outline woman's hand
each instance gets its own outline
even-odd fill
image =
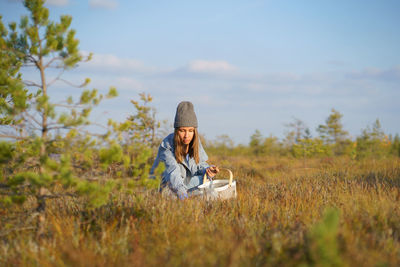
[[[206,171],[208,177],[212,178],[219,172],[219,168],[216,166],[211,166],[207,168]]]

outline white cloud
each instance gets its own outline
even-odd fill
[[[115,0],[89,0],[89,3],[90,7],[95,8],[113,9],[117,8],[118,4],[119,3]]]
[[[50,5],[57,6],[65,6],[69,4],[69,0],[47,0],[46,3]]]
[[[144,65],[141,61],[135,59],[129,58],[121,58],[111,54],[94,54],[90,61],[82,64],[82,68],[85,69],[97,71],[105,71],[113,73],[116,72],[121,73],[121,72],[125,73],[140,72],[147,72],[154,71],[155,69]],[[86,52],[81,53],[86,56],[90,53]]]
[[[386,69],[372,68],[367,68],[361,71],[356,71],[352,72],[347,75],[350,78],[364,80],[371,80],[392,81],[400,81],[400,65],[390,68]]]
[[[190,61],[186,69],[190,72],[199,73],[227,73],[232,72],[237,70],[238,69],[234,66],[225,61],[217,61],[199,60]]]
[[[146,88],[145,87],[142,82],[141,82],[136,79],[134,79],[129,77],[121,76],[123,77],[119,77],[114,80],[112,85],[120,89],[125,90],[137,92],[140,92],[145,91]]]
[[[85,70],[100,71],[105,71],[108,73],[137,73],[158,74],[164,76],[189,73],[194,74],[233,74],[231,73],[239,74],[236,67],[225,61],[217,61],[197,60],[191,61],[183,67],[177,68],[161,68],[147,65],[139,60],[131,58],[124,58],[111,54],[93,54],[92,59],[88,62],[82,63],[80,67]],[[83,51],[82,56],[88,56],[90,52]]]

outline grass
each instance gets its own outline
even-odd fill
[[[236,266],[400,266],[400,159],[391,159],[355,161],[347,158],[308,159],[306,169],[303,161],[287,158],[262,158],[228,157],[220,158],[213,156],[211,162],[232,169],[237,182],[238,198],[233,200],[209,202],[193,199],[182,201],[164,199],[156,192],[142,190],[131,196],[118,196],[106,206],[94,210],[86,209],[83,200],[68,198],[48,201],[48,208],[46,212],[46,234],[40,238],[36,237],[34,229],[36,217],[31,211],[35,204],[31,201],[17,208],[1,210],[0,243],[0,265],[11,266]]]

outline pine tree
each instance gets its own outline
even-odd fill
[[[302,140],[305,136],[310,135],[309,130],[305,123],[301,120],[296,118],[293,118],[293,122],[286,124],[285,126],[289,128],[289,130],[286,136],[286,138],[287,142],[291,143],[291,146],[294,143],[298,143],[301,138]]]
[[[130,177],[148,187],[149,183],[148,175],[150,170],[152,158],[155,157],[159,143],[157,135],[157,131],[160,127],[160,123],[156,118],[156,109],[150,106],[152,99],[151,94],[139,93],[140,100],[131,100],[135,110],[134,115],[130,115],[124,122],[117,122],[109,119],[110,136],[105,140],[110,143],[109,148],[102,148],[100,152],[100,160],[104,167],[113,165],[112,169],[119,168],[119,174]]]
[[[341,113],[332,108],[331,113],[325,121],[325,125],[319,125],[317,129],[319,133],[320,137],[326,145],[330,147],[336,155],[345,154],[351,144],[351,140],[348,139],[348,132],[343,129],[343,125],[341,121],[343,116]]]
[[[0,189],[8,191],[1,195],[1,202],[6,203],[21,202],[29,195],[35,197],[38,204],[37,211],[44,211],[46,199],[61,196],[80,194],[85,194],[93,199],[98,198],[97,205],[103,203],[108,194],[101,194],[107,187],[101,188],[96,185],[77,179],[74,175],[71,163],[71,155],[65,148],[70,139],[77,131],[82,132],[84,127],[90,124],[89,116],[93,107],[98,105],[103,98],[96,89],[83,91],[79,99],[75,101],[70,97],[62,104],[53,103],[50,99],[48,90],[56,82],[64,81],[61,77],[64,72],[76,67],[82,61],[89,60],[91,56],[83,57],[80,53],[78,47],[79,41],[75,37],[75,31],[70,28],[72,17],[67,15],[61,16],[59,22],[49,21],[49,10],[44,6],[45,0],[26,0],[22,2],[29,12],[29,16],[23,16],[19,24],[12,22],[7,30],[0,18],[0,136],[9,140],[15,140],[6,145],[2,144],[13,157],[0,162],[3,166],[7,164],[8,168],[2,168]],[[38,81],[27,81],[22,79],[22,68],[34,68],[38,75]],[[59,70],[59,75],[53,80],[49,81],[46,74],[49,69]],[[58,184],[66,189],[73,188],[73,192],[57,193],[51,190]],[[48,153],[58,147],[59,154],[57,159],[50,158]],[[114,97],[118,93],[112,87],[106,97]],[[91,80],[86,79],[79,87],[86,87]]]
[[[338,144],[346,138],[348,134],[348,132],[343,129],[343,125],[341,121],[343,115],[335,109],[331,109],[331,113],[327,119],[325,121],[325,125],[319,125],[317,129],[319,133],[321,138],[325,141],[330,144]]]
[[[394,155],[400,157],[400,138],[398,134],[396,134],[392,141],[391,146],[390,152]]]
[[[264,138],[261,133],[257,128],[254,133],[250,138],[250,142],[249,145],[251,150],[255,155],[259,155],[263,153],[263,146]]]
[[[378,158],[390,153],[390,146],[386,145],[388,141],[384,132],[382,129],[379,119],[376,119],[374,123],[370,127],[368,126],[363,130],[361,135],[357,139],[357,143],[356,152],[358,158],[369,157],[373,157]]]
[[[8,31],[3,24],[0,17],[0,122],[1,136],[7,138],[14,137],[12,138],[17,138],[21,136],[21,132],[11,134],[3,130],[4,126],[21,124],[21,118],[17,115],[27,108],[28,100],[33,97],[24,86],[19,71],[22,65],[16,54],[9,50],[10,45],[7,39]]]
[[[53,22],[49,20],[49,11],[44,5],[44,0],[24,1],[24,6],[28,9],[30,16],[23,16],[17,28],[17,23],[13,22],[9,25],[10,31],[8,35],[3,26],[0,44],[2,48],[1,55],[8,55],[8,65],[13,67],[14,71],[8,74],[9,78],[19,82],[1,88],[2,99],[6,99],[8,106],[15,106],[20,107],[12,112],[2,112],[2,126],[8,125],[13,127],[2,127],[2,137],[14,137],[18,134],[23,137],[38,135],[42,140],[40,151],[42,157],[46,156],[46,145],[49,141],[49,131],[68,129],[81,125],[89,124],[88,118],[93,106],[98,105],[102,97],[96,89],[83,91],[79,100],[74,102],[71,96],[64,104],[55,104],[50,101],[48,89],[57,81],[65,81],[60,77],[65,71],[76,67],[79,62],[90,59],[91,55],[85,58],[79,53],[78,47],[79,41],[75,37],[75,31],[69,28],[73,18],[67,15],[61,16],[59,22]],[[39,81],[23,81],[25,88],[21,85],[21,73],[19,72],[21,67],[34,68],[38,73]],[[46,72],[49,68],[59,70],[59,74],[53,81],[48,81]],[[56,113],[56,108],[69,109],[69,113],[64,112],[60,114]],[[79,87],[85,87],[91,81],[87,78]],[[117,95],[115,89],[110,89],[109,97]],[[6,72],[6,64],[2,68],[2,73]]]
[[[126,120],[130,122],[129,129],[129,133],[130,139],[135,138],[139,139],[139,141],[147,144],[153,148],[156,144],[156,132],[161,126],[160,122],[156,120],[156,111],[154,107],[150,107],[149,105],[153,99],[150,94],[140,93],[140,99],[143,103],[142,104],[138,101],[134,100],[131,100],[132,105],[133,104],[136,111],[136,114],[128,117]]]

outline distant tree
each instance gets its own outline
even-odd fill
[[[227,134],[223,134],[216,137],[215,140],[211,141],[211,140],[204,142],[202,140],[202,144],[206,146],[206,149],[209,154],[218,155],[225,157],[233,154],[233,149],[235,148],[234,141]]]
[[[391,142],[391,147],[390,151],[392,155],[399,156],[400,158],[400,138],[398,134],[397,133]]]
[[[327,119],[325,120],[325,124],[323,125],[319,125],[317,129],[320,135],[321,139],[330,144],[338,144],[342,141],[346,139],[348,132],[343,129],[343,125],[341,121],[343,115],[336,110],[332,108],[331,113]]]
[[[284,142],[292,155],[297,158],[303,158],[303,164],[305,168],[307,158],[318,155],[326,153],[327,149],[324,145],[320,139],[313,139],[310,130],[307,126],[302,120],[293,117],[293,122],[289,123],[285,125],[288,129]]]
[[[323,142],[320,138],[316,137],[317,138],[304,137],[306,138],[300,139],[298,143],[293,145],[292,149],[292,153],[294,157],[299,158],[303,158],[303,167],[306,167],[306,162],[308,158],[315,157],[327,156],[331,154],[331,150],[329,146],[323,143]]]
[[[376,119],[374,123],[373,122],[372,127],[371,136],[374,138],[372,139],[383,140],[385,138],[385,134],[383,130],[380,122],[379,119]]]
[[[283,141],[282,146],[286,152],[287,154],[291,154],[294,155],[294,147],[299,144],[299,142],[307,136],[311,137],[309,129],[305,123],[301,120],[293,117],[293,121],[289,123],[285,124],[285,125],[287,129],[285,137]],[[297,158],[297,154],[296,152],[296,156]]]
[[[224,147],[228,149],[232,149],[234,146],[234,142],[230,137],[230,136],[226,134],[222,134],[224,135],[217,136],[215,141],[215,145],[219,147]]]
[[[263,146],[262,146],[264,139],[261,133],[258,129],[256,129],[253,135],[251,135],[249,144],[250,148],[255,155],[259,155],[263,153]]]
[[[381,126],[379,119],[376,119],[374,123],[373,123],[371,127],[367,126],[362,132],[361,136],[357,137],[357,145],[356,149],[357,153],[357,158],[370,157],[381,157],[389,153],[390,149],[389,144],[389,140],[386,136]]]
[[[280,143],[278,138],[274,136],[270,135],[270,136],[265,138],[263,144],[263,152],[268,155],[273,156],[278,156],[283,154],[282,148],[282,144]]]
[[[306,124],[301,120],[296,118],[293,118],[293,122],[291,122],[285,125],[289,130],[288,131],[286,137],[287,141],[291,143],[298,143],[300,139],[302,139],[307,136],[310,136],[310,131]]]
[[[341,121],[343,116],[343,115],[336,110],[332,108],[331,113],[325,121],[325,125],[319,125],[316,132],[319,132],[319,135],[326,145],[330,146],[330,148],[336,155],[340,155],[344,154],[349,153],[352,143],[348,136],[348,132],[343,129],[343,125]]]
[[[278,138],[271,135],[267,138],[263,137],[263,136],[259,130],[255,130],[254,134],[251,136],[249,145],[250,153],[257,155],[257,156],[266,155],[272,156],[273,155],[279,155],[283,154],[282,148],[282,144],[279,142]]]

